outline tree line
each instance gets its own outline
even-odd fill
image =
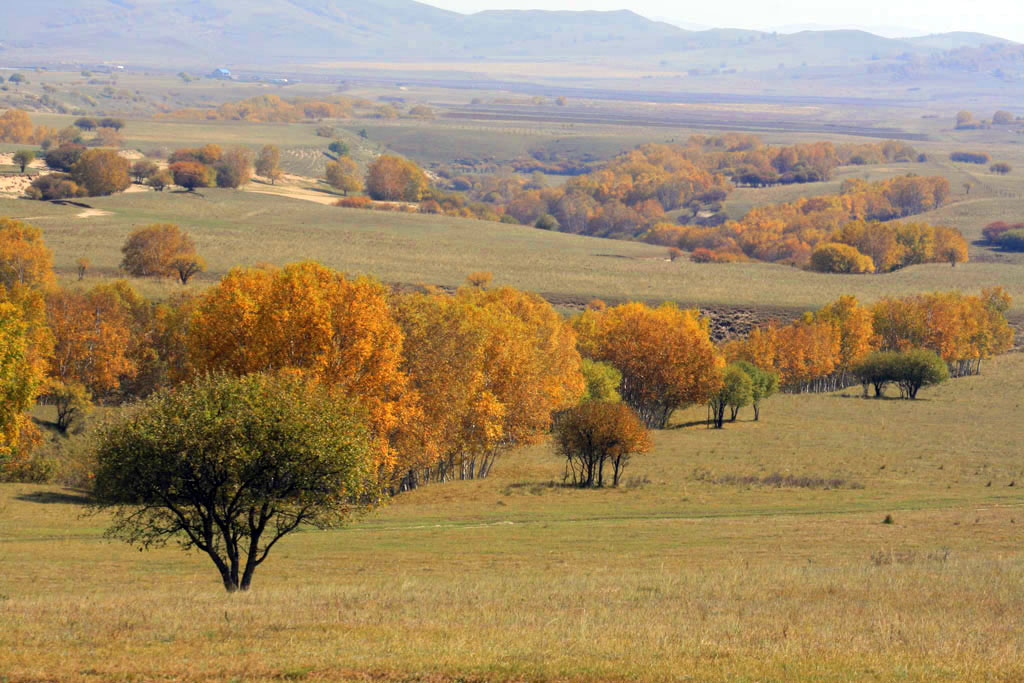
[[[353,279],[314,263],[234,270],[201,295],[184,292],[165,301],[148,301],[124,281],[63,289],[55,287],[49,253],[37,228],[4,218],[0,224],[0,275],[5,306],[4,335],[21,340],[11,344],[2,374],[16,396],[53,403],[63,429],[94,403],[116,405],[214,373],[293,372],[357,400],[364,409],[376,451],[374,466],[386,488],[398,491],[426,483],[486,476],[503,452],[546,436],[556,415],[579,404],[581,399],[624,402],[648,428],[664,428],[677,408],[720,401],[729,363],[748,362],[745,372],[764,398],[778,385],[790,391],[827,390],[853,383],[853,366],[873,351],[933,350],[955,376],[980,372],[980,362],[1011,347],[1013,334],[1005,318],[1011,299],[1000,287],[973,296],[952,292],[883,299],[868,308],[847,296],[787,326],[770,325],[753,330],[748,336],[717,345],[710,338],[707,319],[669,304],[654,308],[635,302],[607,308],[598,302],[568,321],[539,296],[509,288],[489,288],[486,274],[478,274],[454,295],[432,292],[397,292],[370,278]],[[133,273],[181,277],[182,264],[202,268],[191,240],[173,225],[140,227],[125,243],[123,269]],[[22,417],[26,399],[13,400],[5,429],[24,432],[25,457],[36,439]],[[740,406],[760,404],[740,386]]]
[[[844,181],[840,194],[754,208],[743,219],[709,227],[658,223],[644,236],[648,242],[691,251],[694,261],[729,262],[751,260],[783,263],[833,272],[885,272],[908,265],[930,262],[964,262],[968,259],[966,242],[956,229],[917,223],[889,222],[940,207],[949,193],[949,182],[943,178],[906,176],[869,184],[859,180]],[[816,249],[827,249],[830,244],[844,244],[847,261],[841,261],[832,254],[822,254],[816,264],[813,259]]]
[[[862,306],[853,296],[845,296],[815,312],[806,314],[799,320],[784,327],[772,324],[753,329],[746,338],[728,341],[722,349],[727,359],[748,361],[757,367],[777,371],[782,386],[791,391],[830,391],[856,383],[852,368],[873,351],[902,352],[918,348],[932,351],[946,364],[950,374],[955,377],[980,373],[981,361],[1012,348],[1014,333],[1005,316],[1011,304],[1011,298],[1000,286],[982,290],[981,295],[966,295],[956,291],[922,294],[900,298],[886,297],[870,306]]]

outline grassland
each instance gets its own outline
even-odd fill
[[[1024,465],[1020,463],[1016,424],[1024,390],[1024,355],[1010,355],[986,365],[983,374],[927,391],[918,402],[864,400],[850,394],[773,397],[764,407],[761,422],[730,423],[724,431],[706,430],[700,408],[679,414],[674,428],[655,434],[655,452],[634,461],[620,490],[580,491],[560,487],[562,467],[545,444],[508,454],[488,480],[431,486],[400,496],[347,531],[301,533],[282,542],[246,595],[226,597],[208,560],[171,549],[142,553],[102,540],[103,517],[81,517],[83,497],[75,490],[25,485],[0,486],[0,671],[11,680],[189,679],[422,680],[1018,680],[1024,673],[1021,643],[1024,567],[1018,527],[1024,522]],[[776,473],[835,480],[830,488],[746,484],[742,480]]]
[[[232,267],[313,259],[350,274],[369,274],[391,283],[459,285],[468,273],[483,270],[493,272],[496,283],[540,292],[556,300],[584,302],[595,296],[613,301],[628,299],[651,301],[673,300],[690,305],[714,305],[813,308],[844,294],[854,294],[868,302],[883,296],[954,288],[972,292],[1000,283],[1016,297],[1015,310],[1024,310],[1024,270],[1012,261],[975,261],[952,268],[941,264],[917,266],[886,275],[870,276],[821,275],[779,265],[761,264],[708,265],[666,260],[664,249],[639,243],[597,239],[475,220],[335,208],[301,200],[244,192],[211,189],[198,193],[136,193],[88,199],[89,206],[109,214],[79,219],[82,208],[0,198],[0,215],[24,219],[42,228],[63,282],[75,278],[77,258],[86,257],[91,263],[92,278],[118,277],[121,243],[136,226],[173,220],[194,236],[209,269],[196,283],[200,287],[215,281]],[[156,294],[175,290],[171,283],[143,282],[144,290]]]
[[[85,515],[83,492],[54,486],[0,485],[0,680],[897,680],[1019,680],[1024,678],[1024,563],[1019,530],[1024,521],[1024,465],[1019,458],[1019,414],[1024,395],[1024,355],[1013,354],[985,363],[982,374],[927,391],[917,402],[861,400],[856,389],[831,395],[772,397],[757,424],[744,418],[722,431],[704,429],[702,407],[680,412],[671,429],[654,434],[655,451],[633,462],[619,490],[579,491],[561,487],[563,468],[545,443],[504,455],[490,479],[428,487],[400,496],[347,531],[299,533],[283,541],[257,575],[250,594],[226,597],[208,560],[170,548],[143,553],[103,540],[104,518]],[[1014,317],[1024,315],[1024,259],[972,243],[970,264],[927,265],[879,276],[821,275],[769,264],[702,265],[666,259],[664,248],[446,217],[339,209],[289,197],[215,189],[192,193],[133,193],[85,200],[93,211],[84,219],[82,207],[0,198],[0,213],[41,226],[62,284],[74,284],[80,256],[93,263],[84,285],[117,277],[122,241],[138,225],[174,221],[192,234],[210,269],[188,288],[207,288],[233,266],[315,259],[335,268],[396,283],[458,285],[470,271],[492,271],[496,282],[540,292],[561,304],[578,305],[594,297],[794,311],[813,308],[846,293],[868,300],[923,291],[1005,285],[1016,298]],[[735,191],[725,207],[736,218],[755,205],[835,192],[844,178],[879,179],[908,172],[949,177],[954,201],[920,219],[956,227],[975,242],[988,221],[1024,219],[1024,149],[1012,129],[953,132],[950,123],[956,105],[940,119],[920,119],[926,105],[889,110],[709,105],[695,111],[901,128],[930,137],[914,146],[930,155],[927,163],[841,169],[830,183]],[[79,87],[79,77],[36,73],[31,80],[93,95],[102,110],[127,117],[126,146],[146,151],[204,144],[281,145],[288,172],[315,177],[324,160],[314,121],[294,125],[149,119],[154,106],[206,106],[266,92],[288,95],[336,93],[334,85],[306,84],[283,91],[261,85],[205,81],[169,86],[167,76],[124,74],[117,87],[135,92],[139,100],[101,100],[102,86]],[[444,164],[463,156],[507,160],[536,147],[607,157],[641,142],[681,140],[698,129],[561,122],[447,120],[331,121],[362,159],[391,148],[424,164]],[[441,109],[498,93],[379,85],[353,93],[371,98],[399,95]],[[948,160],[950,150],[982,149],[1016,168],[1007,178]],[[574,101],[572,106],[606,108],[631,116],[665,109],[649,103],[618,105]],[[763,135],[772,144],[851,137],[773,132]],[[161,298],[181,289],[170,281],[135,280],[145,294]],[[62,128],[74,117],[45,113],[38,122]],[[87,444],[87,434],[64,444],[64,455]],[[299,183],[309,196],[321,190],[311,180]],[[792,479],[782,488],[771,484],[775,473]]]

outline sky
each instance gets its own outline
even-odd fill
[[[859,28],[890,37],[905,37],[953,31],[974,31],[1024,42],[1024,9],[1019,0],[987,0],[983,2],[965,2],[961,0],[935,0],[925,3],[920,0],[861,0],[856,3],[840,4],[819,0],[732,0],[728,2],[682,3],[672,0],[427,0],[427,4],[458,12],[467,13],[488,9],[609,10],[628,8],[646,17],[672,23],[687,28],[721,27],[788,31],[806,29]]]

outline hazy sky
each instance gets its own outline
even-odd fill
[[[469,13],[486,9],[533,9],[610,10],[627,8],[647,17],[671,22],[688,28],[713,27],[746,28],[764,30],[799,30],[803,28],[861,28],[892,37],[903,35],[910,31],[912,35],[953,31],[976,31],[1024,42],[1024,8],[1019,0],[986,0],[982,2],[965,2],[961,0],[937,0],[926,3],[919,0],[863,0],[842,4],[818,0],[732,0],[728,2],[682,3],[670,0],[428,0],[428,4],[464,13]]]

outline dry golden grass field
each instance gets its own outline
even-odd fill
[[[1020,407],[1024,397],[1024,356],[1013,354],[984,365],[983,374],[924,391],[918,401],[861,399],[857,388],[830,395],[783,395],[769,399],[757,424],[745,412],[722,432],[703,428],[703,408],[682,412],[671,429],[655,434],[656,450],[635,460],[618,490],[582,491],[560,487],[562,466],[546,444],[507,454],[488,480],[429,486],[393,499],[383,509],[344,531],[300,533],[282,540],[245,594],[226,595],[209,560],[171,548],[143,553],[102,539],[105,518],[85,515],[80,492],[49,486],[0,486],[0,675],[5,680],[836,680],[1020,680],[1024,675],[1024,465],[1020,458]],[[793,478],[779,488],[769,483],[775,473]]]
[[[88,206],[103,213],[80,218],[83,208],[0,198],[0,215],[23,219],[43,229],[45,242],[54,252],[55,267],[64,283],[74,282],[78,257],[87,257],[92,264],[90,279],[119,277],[120,247],[133,228],[157,222],[174,222],[193,235],[209,270],[190,287],[203,287],[217,280],[232,267],[313,259],[351,274],[369,274],[392,283],[459,285],[469,272],[492,271],[496,283],[536,291],[559,301],[585,302],[596,296],[611,301],[631,299],[659,302],[667,299],[700,306],[724,305],[778,307],[803,310],[815,308],[844,294],[855,294],[867,303],[883,296],[957,288],[971,293],[996,284],[1006,287],[1015,298],[1015,312],[1024,306],[1024,260],[1020,255],[1004,257],[986,248],[976,248],[972,262],[952,268],[942,264],[916,266],[885,275],[824,275],[775,264],[694,264],[687,260],[668,262],[665,249],[641,243],[584,237],[478,220],[336,208],[304,200],[247,192],[211,189],[197,193],[134,193],[87,199]],[[170,281],[148,280],[136,282],[147,294],[161,296],[179,288]],[[977,206],[989,206],[1010,200],[990,199]],[[941,211],[957,211],[958,204]]]
[[[302,531],[283,540],[256,574],[251,592],[227,596],[209,559],[172,548],[144,552],[103,539],[106,518],[88,514],[87,492],[53,485],[0,484],[0,681],[445,681],[852,681],[1024,681],[1024,461],[1021,456],[1024,353],[984,362],[981,374],[924,390],[917,401],[861,399],[859,387],[825,395],[778,395],[765,402],[759,423],[746,410],[722,431],[705,429],[703,406],[680,411],[669,429],[654,433],[654,451],[633,461],[619,489],[583,491],[562,487],[564,468],[547,443],[504,454],[487,480],[431,485],[397,497],[344,531]],[[140,225],[172,221],[191,234],[209,269],[187,287],[208,288],[233,267],[313,259],[353,275],[368,274],[390,283],[458,286],[471,271],[491,271],[495,282],[541,293],[558,304],[579,305],[593,298],[802,311],[852,293],[867,303],[884,296],[1003,285],[1015,298],[1012,318],[1024,317],[1024,255],[1000,253],[978,242],[987,222],[1024,222],[1024,148],[1011,128],[953,132],[954,102],[893,109],[709,106],[699,110],[897,128],[930,136],[916,145],[928,162],[840,169],[830,183],[734,191],[724,207],[736,219],[754,206],[835,192],[844,178],[880,179],[906,173],[945,175],[953,188],[949,204],[919,219],[959,228],[972,244],[967,264],[915,266],[887,275],[824,275],[772,264],[703,265],[668,259],[664,248],[474,220],[330,207],[334,194],[317,182],[328,138],[315,135],[320,123],[334,125],[360,163],[391,149],[428,166],[467,156],[508,161],[535,147],[607,158],[641,143],[684,140],[695,129],[535,121],[367,119],[285,124],[150,119],[158,107],[210,106],[259,94],[326,96],[340,92],[335,84],[311,83],[283,90],[258,84],[125,74],[118,85],[134,96],[108,100],[79,74],[38,73],[27,90],[46,84],[69,105],[126,117],[125,148],[148,151],[206,144],[281,145],[288,179],[275,187],[254,183],[246,191],[132,192],[63,205],[0,197],[0,213],[41,227],[62,286],[83,286],[120,277],[121,244]],[[395,95],[442,109],[510,93],[395,86],[343,92],[376,99]],[[956,149],[983,150],[1015,167],[1007,177],[948,160]],[[571,102],[571,106],[629,114],[667,111],[660,104]],[[859,139],[785,132],[763,134],[769,144]],[[160,299],[182,289],[170,280],[133,279],[143,293]],[[89,447],[89,431],[49,446],[64,455]],[[33,113],[38,122],[61,128],[76,116]],[[76,284],[76,261],[84,256],[92,264],[83,284]]]

